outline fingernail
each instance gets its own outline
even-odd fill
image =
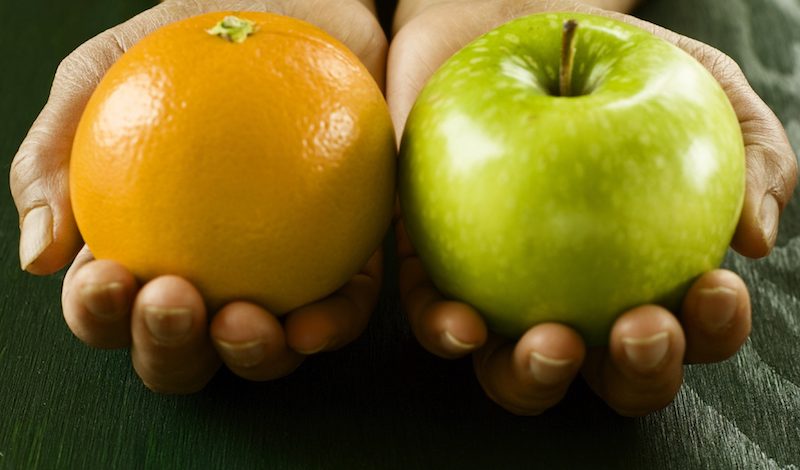
[[[112,282],[110,283],[88,283],[81,286],[81,299],[89,312],[98,317],[106,319],[114,319],[122,316],[125,312],[127,308],[126,302],[123,293],[123,284],[119,282]]]
[[[19,251],[20,263],[22,270],[26,270],[43,252],[53,242],[53,216],[50,207],[45,205],[30,210],[25,216],[21,224],[20,230],[21,230]]]
[[[299,349],[295,349],[295,351],[301,354],[305,355],[309,355],[316,354],[326,349],[330,343],[330,341],[327,341],[316,347],[308,349],[303,350]]]
[[[529,365],[531,373],[538,382],[547,385],[553,385],[567,381],[571,376],[573,372],[572,367],[573,361],[570,359],[556,359],[534,351],[530,357]]]
[[[722,331],[729,327],[738,307],[738,294],[736,290],[720,286],[713,288],[700,289],[697,307],[699,311],[700,320],[707,332],[713,333],[717,333]]]
[[[441,336],[441,342],[445,348],[455,352],[471,351],[476,348],[476,344],[472,343],[464,342],[460,340],[454,336],[448,331],[444,331]]]
[[[240,342],[230,342],[219,340],[215,340],[219,351],[226,363],[240,367],[251,367],[263,362],[265,355],[265,347],[264,343],[260,341]]]
[[[669,344],[669,334],[667,330],[644,338],[632,337],[626,337],[622,339],[623,347],[631,366],[638,371],[643,373],[651,371],[661,364],[667,355]]]
[[[763,239],[766,244],[771,247],[773,246],[777,237],[779,216],[779,206],[777,201],[771,194],[767,194],[763,198],[759,212],[759,224]]]
[[[169,343],[173,343],[187,335],[191,329],[192,322],[191,309],[180,307],[145,306],[144,309],[145,322],[148,329],[155,339]]]

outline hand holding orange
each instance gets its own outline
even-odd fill
[[[74,141],[70,166],[70,190],[76,221],[95,257],[118,260],[143,281],[168,273],[183,276],[199,288],[212,310],[234,299],[251,300],[278,315],[332,293],[352,277],[378,247],[390,221],[394,188],[395,143],[391,121],[381,91],[355,55],[320,29],[299,20],[266,13],[245,12],[240,14],[210,13],[180,21],[157,30],[128,51],[107,73],[86,107]]]

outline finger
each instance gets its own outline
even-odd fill
[[[65,276],[62,292],[62,305],[65,321],[75,336],[88,345],[105,349],[127,347],[130,343],[130,311],[138,286],[134,276],[120,264],[109,260],[95,260],[86,246],[78,255]]]
[[[686,338],[686,346],[685,363],[705,363],[721,361],[730,357],[743,345],[749,335],[751,327],[751,308],[748,290],[743,280],[731,271],[721,269],[704,274],[691,287],[684,299],[681,318]]]
[[[590,386],[612,408],[620,414],[627,416],[640,416],[667,406],[675,397],[682,382],[685,339],[679,322],[671,313],[661,307],[650,305],[636,308],[623,314],[615,323],[611,331],[609,347],[590,351],[586,359],[583,373]]]
[[[445,300],[429,279],[420,260],[416,255],[405,231],[402,220],[396,222],[396,232],[400,266],[399,278],[401,302],[408,317],[411,328],[419,342],[430,352],[444,358],[455,358],[464,356],[479,348],[486,342],[488,333],[485,323],[476,310],[465,303]]]
[[[235,302],[225,306],[215,316],[211,323],[210,332],[215,348],[227,366],[236,374],[248,380],[263,381],[282,377],[294,371],[302,362],[305,356],[294,351],[287,345],[283,327],[273,315],[256,305],[244,302]]]
[[[382,253],[379,249],[370,259],[360,273],[335,293],[325,299],[300,308],[289,313],[285,323],[287,342],[293,350],[308,355],[340,348],[350,343],[363,332],[377,303],[380,290],[382,271]]]
[[[190,393],[200,390],[212,377],[220,365],[220,361],[213,347],[207,332],[205,306],[199,293],[187,280],[170,275],[156,278],[142,288],[135,300],[131,325],[133,343],[131,354],[134,368],[146,386],[154,391],[162,393]]]
[[[556,323],[540,324],[531,329],[515,344],[499,337],[494,337],[482,348],[474,353],[474,366],[477,377],[487,395],[499,405],[515,414],[524,415],[537,415],[557,404],[563,397],[572,381],[579,370],[585,354],[585,348],[581,337],[572,329]]]
[[[406,119],[419,93],[432,74],[451,56],[470,41],[479,35],[502,23],[505,17],[495,13],[497,3],[489,2],[478,2],[469,8],[449,9],[446,17],[430,14],[417,16],[415,12],[407,11],[408,7],[401,2],[398,8],[395,24],[397,31],[392,41],[387,60],[387,100],[395,127],[399,143]]]
[[[731,102],[742,130],[746,154],[746,189],[742,213],[732,243],[733,248],[747,257],[760,257],[768,255],[777,239],[779,216],[792,196],[797,180],[797,160],[781,122],[750,86],[743,72],[733,59],[710,46],[660,27],[632,17],[605,12],[605,14],[640,27],[671,42],[694,57],[707,68],[720,84]]]
[[[45,274],[55,272],[66,264],[82,246],[81,238],[74,221],[68,191],[69,154],[80,117],[92,92],[109,67],[132,45],[145,35],[162,25],[187,15],[192,9],[181,3],[171,2],[151,9],[89,40],[65,58],[58,67],[48,101],[28,132],[12,162],[10,174],[10,187],[19,214],[20,236],[19,256],[22,269],[35,274]]]
[[[678,43],[708,68],[722,86],[735,110],[742,130],[746,154],[746,189],[742,213],[732,243],[733,248],[742,254],[751,257],[762,257],[769,254],[777,238],[780,215],[792,195],[797,179],[797,161],[785,131],[778,118],[752,89],[738,65],[729,57],[707,45],[686,39]]]

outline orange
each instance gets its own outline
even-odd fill
[[[75,218],[86,243],[96,257],[117,260],[143,281],[165,274],[180,274],[199,288],[212,309],[236,298],[256,302],[277,315],[332,293],[357,273],[380,244],[390,222],[394,195],[395,143],[390,117],[380,89],[357,57],[338,41],[316,27],[302,21],[272,14],[250,12],[230,13],[219,12],[197,16],[165,26],[144,38],[110,68],[85,107],[73,144],[70,167],[70,189]],[[253,23],[253,34],[214,35],[208,32],[230,14]]]

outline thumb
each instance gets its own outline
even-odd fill
[[[708,45],[683,37],[675,43],[700,61],[718,81],[727,95],[737,116],[742,132],[745,149],[746,167],[746,188],[742,213],[732,241],[732,247],[741,254],[754,258],[766,256],[774,245],[777,237],[780,215],[792,196],[797,180],[797,160],[781,122],[772,111],[750,86],[743,72],[733,59]]]
[[[69,154],[79,118],[92,91],[109,64],[102,64],[96,57],[105,58],[113,54],[92,55],[101,52],[104,47],[97,37],[68,56],[58,67],[48,102],[35,121],[20,147],[11,165],[10,180],[11,192],[19,214],[20,232],[19,256],[22,269],[37,274],[47,274],[60,269],[80,249],[80,237],[73,218],[68,189]]]
[[[63,60],[57,69],[48,101],[23,141],[11,165],[10,187],[19,215],[20,236],[19,255],[22,269],[35,274],[47,274],[58,270],[71,260],[81,247],[81,238],[73,217],[69,196],[69,160],[72,143],[80,117],[91,94],[109,67],[130,47],[145,35],[162,25],[197,12],[188,6],[178,2],[167,2],[145,12],[87,41]]]
[[[767,256],[776,242],[780,215],[792,196],[797,180],[798,162],[785,131],[778,118],[750,86],[743,72],[733,59],[711,46],[657,26],[629,16],[607,13],[606,14],[640,27],[671,42],[691,55],[707,68],[722,87],[729,99],[738,118],[744,140],[746,164],[746,188],[742,213],[732,241],[732,247],[741,254],[754,258]]]

